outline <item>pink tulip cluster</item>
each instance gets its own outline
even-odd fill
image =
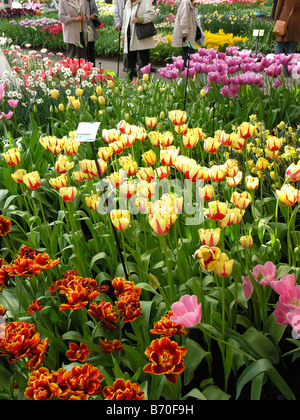
[[[8,113],[6,113],[2,111],[0,115],[0,121],[2,118],[9,119],[14,115],[12,114],[14,114],[12,110],[9,110]],[[2,84],[0,84],[0,101],[4,101],[5,95],[5,86],[2,82]],[[18,100],[10,99],[7,102],[10,107],[12,108],[16,108],[19,102]]]
[[[248,85],[256,85],[261,89],[267,76],[273,80],[273,87],[279,87],[282,82],[278,77],[282,75],[284,65],[293,74],[300,74],[299,58],[300,54],[291,54],[287,56],[283,54],[276,55],[271,53],[267,56],[253,54],[251,50],[241,50],[236,46],[226,48],[226,52],[218,52],[214,49],[205,49],[199,48],[196,53],[190,55],[189,66],[185,68],[182,56],[173,57],[173,63],[169,63],[164,67],[159,69],[160,76],[166,79],[193,77],[198,74],[206,75],[207,83],[206,90],[209,90],[214,83],[220,87],[220,91],[223,96],[235,97],[238,93],[241,86]]]
[[[291,325],[296,334],[300,334],[300,286],[296,285],[295,276],[294,274],[289,274],[283,275],[278,281],[276,278],[276,266],[270,261],[263,265],[257,265],[253,270],[252,274],[254,278],[260,285],[269,286],[279,295],[279,299],[276,304],[273,314],[278,324]],[[253,291],[253,285],[249,276],[241,278],[243,279],[243,289],[246,299],[249,300]]]

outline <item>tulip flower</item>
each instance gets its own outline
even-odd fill
[[[119,155],[123,152],[124,146],[122,142],[123,141],[117,140],[119,141],[115,141],[111,143],[111,145],[113,152],[115,155]]]
[[[221,250],[217,247],[210,247],[206,245],[203,245],[198,249],[194,255],[194,257],[198,256],[200,266],[206,271],[208,272],[212,271],[215,267],[218,261],[221,254]]]
[[[155,152],[151,149],[146,152],[142,154],[142,157],[145,162],[149,165],[154,165],[156,163],[157,159]]]
[[[53,99],[57,99],[59,95],[59,91],[57,89],[53,89],[52,91],[51,89],[51,95]]]
[[[49,181],[50,185],[54,187],[57,191],[58,190],[63,187],[67,187],[68,183],[68,179],[66,175],[64,174],[62,174],[62,175],[56,178],[51,178]]]
[[[136,191],[136,187],[134,183],[132,182],[125,182],[121,184],[119,190],[122,197],[126,198],[130,198],[135,195]]]
[[[138,194],[145,198],[149,198],[155,194],[155,186],[153,183],[149,183],[146,181],[140,181],[137,185],[137,190]]]
[[[172,123],[177,126],[180,126],[184,124],[186,120],[187,116],[186,112],[185,111],[177,110],[171,110],[173,111],[169,111],[168,116]]]
[[[239,133],[242,138],[247,139],[251,138],[255,133],[255,128],[252,124],[247,122],[243,122],[240,126],[239,129]]]
[[[72,176],[76,183],[77,182],[82,182],[90,177],[89,176],[89,175],[81,171],[76,171],[72,173]]]
[[[28,172],[27,171],[23,169],[18,169],[20,170],[15,171],[11,176],[15,182],[20,183],[24,182],[23,181],[23,179],[24,175]]]
[[[212,153],[212,154],[216,153],[219,149],[221,145],[221,141],[220,143],[217,139],[210,137],[209,137],[204,140],[204,148],[207,153]]]
[[[158,122],[156,117],[146,117],[145,120],[146,124],[149,129],[154,129],[157,125]]]
[[[251,298],[253,291],[253,285],[249,276],[242,276],[242,287],[245,297],[247,301]]]
[[[213,181],[216,182],[220,182],[224,179],[226,174],[226,170],[225,167],[216,165],[214,165],[210,170],[210,175]]]
[[[212,200],[214,196],[214,189],[212,185],[210,184],[208,184],[203,187],[202,189],[200,186],[198,191],[200,199],[207,202]]]
[[[97,194],[93,194],[95,195],[85,197],[85,201],[87,205],[88,208],[92,210],[97,210],[99,206],[99,196]]]
[[[74,162],[70,162],[67,156],[60,155],[55,163],[55,169],[57,173],[64,174],[68,172],[68,171],[74,167]]]
[[[208,203],[209,208],[205,210],[205,215],[211,219],[212,220],[221,220],[225,217],[227,212],[227,208],[228,208],[226,203],[223,203],[218,201],[214,201]]]
[[[281,189],[276,191],[276,193],[280,201],[289,207],[294,205],[297,203],[298,195],[298,190],[289,184],[284,184]]]
[[[176,324],[180,324],[187,328],[190,328],[200,323],[202,316],[202,305],[198,303],[198,299],[196,295],[191,295],[185,294],[187,295],[182,296],[179,301],[172,304],[171,309],[174,315],[170,316],[170,321]]]
[[[19,100],[18,100],[11,99],[7,101],[9,105],[13,108],[16,108],[19,102]]]
[[[21,160],[21,156],[19,150],[16,148],[11,148],[13,149],[8,149],[3,155],[7,163],[11,166],[18,166]]]
[[[76,187],[63,187],[59,190],[61,198],[66,202],[69,202],[74,201],[78,193],[78,191]]]
[[[183,137],[183,146],[190,149],[194,148],[197,144],[199,140],[199,139],[195,134],[188,132]]]
[[[75,110],[79,110],[81,106],[81,104],[79,100],[78,99],[74,99],[72,102],[72,105]]]
[[[293,162],[287,169],[286,172],[286,177],[288,180],[289,181],[295,182],[300,180],[300,166],[299,162],[296,166]]]
[[[250,193],[249,194],[246,190],[242,193],[237,193],[239,192],[234,191],[231,198],[231,202],[237,207],[242,210],[246,209],[251,203],[252,199]]]
[[[23,176],[23,182],[29,189],[33,190],[37,190],[41,185],[41,180],[38,172],[37,171],[33,171],[33,172],[28,173]]]
[[[242,236],[240,239],[240,243],[241,245],[244,249],[248,249],[252,247],[253,245],[253,237],[249,235],[245,236]]]
[[[177,158],[177,153],[173,153],[173,151],[163,150],[161,150],[160,153],[160,160],[162,165],[164,166],[168,166],[168,167],[173,165]]]
[[[268,150],[272,152],[277,151],[282,147],[283,140],[284,139],[280,138],[274,136],[272,136],[267,139],[267,146]]]
[[[260,157],[257,162],[256,165],[257,170],[262,171],[263,171],[267,168],[268,164],[268,162],[265,158],[261,157]]]
[[[217,262],[214,267],[214,271],[217,276],[223,277],[227,277],[231,275],[233,268],[234,260],[229,260],[229,258],[226,253],[221,253],[219,257]]]
[[[252,274],[254,278],[259,284],[264,285],[270,285],[272,281],[276,280],[275,279],[276,273],[276,265],[270,261],[268,261],[265,265],[261,265],[261,264],[257,265],[253,268],[253,272]]]
[[[102,137],[104,141],[108,143],[112,143],[118,140],[119,140],[120,135],[120,131],[117,129],[103,129],[102,132]]]
[[[257,177],[247,176],[246,179],[246,185],[249,190],[254,190],[258,188],[259,184],[259,178]]]
[[[200,239],[203,245],[206,245],[210,247],[213,247],[218,245],[220,239],[220,235],[221,229],[219,228],[213,229],[209,229],[203,230],[205,229],[201,228],[200,227],[199,232]]]
[[[134,134],[121,134],[119,138],[122,144],[123,148],[127,148],[133,146],[134,143],[136,138]]]
[[[140,168],[138,172],[137,173],[137,177],[142,180],[147,180],[145,181],[150,182],[155,178],[155,174],[154,171],[152,167],[147,167],[145,168]]]
[[[72,157],[77,155],[80,143],[76,141],[70,140],[66,141],[65,141],[63,146],[64,150],[67,155]]]
[[[98,154],[99,158],[104,159],[102,160],[106,161],[110,160],[113,154],[113,150],[111,146],[107,147],[100,147],[98,150]]]
[[[117,230],[121,230],[122,231],[129,227],[130,221],[130,212],[127,210],[121,210],[117,209],[119,210],[112,210],[110,213],[110,217],[113,225]]]

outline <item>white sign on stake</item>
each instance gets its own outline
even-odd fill
[[[75,139],[75,141],[82,142],[94,142],[96,139],[97,134],[100,124],[100,122],[80,122],[77,129]]]

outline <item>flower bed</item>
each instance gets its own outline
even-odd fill
[[[142,78],[131,83],[82,61],[65,59],[59,53],[54,60],[46,51],[25,53],[18,47],[5,51],[13,73],[0,81],[0,125],[2,170],[0,176],[0,287],[0,398],[11,400],[149,400],[158,402],[216,400],[299,399],[297,371],[299,364],[299,219],[300,191],[298,79],[297,54],[289,57],[259,54],[237,47],[227,47],[223,52],[200,47],[191,57],[188,70],[183,68],[181,57],[176,57],[160,71],[162,77],[155,81],[146,67]],[[101,123],[94,142],[82,141],[97,122]],[[283,65],[288,65],[294,77],[286,80],[281,74]],[[80,122],[89,123],[84,132],[80,130]]]

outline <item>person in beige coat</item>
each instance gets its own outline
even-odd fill
[[[128,58],[128,74],[131,81],[136,75],[137,55],[138,51],[141,63],[141,68],[151,63],[150,58],[150,50],[155,47],[153,36],[139,40],[136,34],[136,23],[144,24],[155,21],[155,11],[151,0],[128,0],[124,8],[122,32],[124,43],[124,54],[127,54]]]
[[[205,41],[204,34],[202,30],[201,26],[197,18],[197,9],[196,5],[198,0],[177,0],[178,9],[175,20],[173,33],[172,40],[172,47],[182,48],[182,54],[185,65],[190,53],[195,51],[189,47],[188,42],[195,43],[197,37],[197,43],[203,45]]]
[[[87,6],[87,2],[84,0],[59,0],[59,19],[63,26],[63,40],[68,45],[66,55],[69,58],[73,58],[77,57],[87,60],[88,25],[87,24],[89,17],[89,12]]]

